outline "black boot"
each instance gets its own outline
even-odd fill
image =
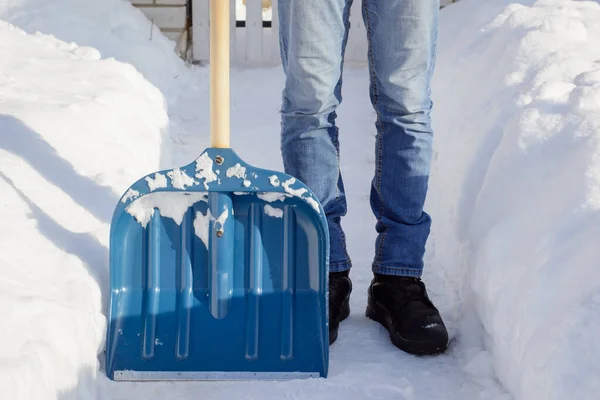
[[[329,273],[329,344],[334,343],[338,336],[338,330],[340,322],[347,318],[350,314],[349,299],[352,288],[352,284],[349,275],[349,271],[345,271],[343,272],[339,272]]]
[[[376,274],[368,290],[368,304],[366,312],[367,317],[382,324],[389,332],[392,343],[397,347],[408,353],[419,355],[430,355],[442,353],[448,348],[448,334],[444,323],[438,311],[428,297],[424,283],[419,278],[402,277]]]

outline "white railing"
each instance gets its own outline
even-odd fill
[[[241,0],[230,0],[231,4],[231,54],[232,64],[247,66],[261,66],[278,65],[280,62],[278,28],[277,1],[287,1],[285,0],[272,0],[272,8],[268,10],[262,10],[262,0],[245,0],[245,8]],[[192,46],[193,60],[206,63],[209,59],[209,0],[192,0]],[[354,0],[353,7],[351,11],[351,28],[345,56],[346,62],[353,63],[366,63],[367,49],[367,40],[361,12],[362,0]],[[236,28],[236,21],[245,19],[245,26]],[[441,0],[441,5],[446,5],[457,0]],[[270,27],[263,27],[263,20],[272,22]]]

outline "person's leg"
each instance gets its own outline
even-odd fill
[[[339,167],[339,152],[338,129],[335,124],[337,106],[341,103],[341,82],[344,51],[348,34],[350,0],[287,0],[278,2],[280,23],[280,43],[282,63],[286,77],[281,110],[282,120],[281,146],[285,171],[306,184],[315,194],[322,204],[328,219],[331,241],[330,272],[349,271],[351,264],[346,249],[345,237],[340,222],[348,209]]]
[[[376,278],[369,289],[370,300],[367,314],[387,326],[396,345],[410,352],[430,353],[445,350],[447,334],[437,311],[428,299],[424,285],[420,280],[426,243],[430,230],[431,218],[423,209],[428,186],[433,136],[430,117],[431,108],[430,83],[434,69],[439,11],[439,0],[363,0],[363,12],[369,44],[370,94],[377,115],[376,168],[371,190],[371,208],[377,219],[376,229],[378,234],[372,268]]]
[[[430,92],[430,82],[434,68],[437,31],[439,1],[407,0],[364,0],[364,16],[369,38],[369,59],[371,79],[370,93],[372,102],[377,114],[376,168],[371,191],[371,207],[377,219],[376,227],[378,235],[372,271],[382,274],[421,277],[425,247],[430,229],[431,219],[423,209],[428,183],[433,135],[430,118],[431,105]]]
[[[348,316],[351,284],[348,274],[351,264],[346,248],[345,236],[341,226],[341,218],[346,214],[347,206],[339,164],[338,129],[335,124],[336,110],[342,99],[341,93],[343,57],[349,30],[349,11],[352,0],[279,0],[280,42],[282,64],[286,76],[281,113],[282,122],[281,147],[285,171],[307,185],[315,194],[323,206],[328,220],[330,239],[330,293],[329,297],[330,323],[330,343],[336,340],[339,322]]]

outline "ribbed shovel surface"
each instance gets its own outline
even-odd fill
[[[232,150],[208,149],[193,163],[178,169],[151,174],[135,183],[123,196],[113,215],[110,242],[110,263],[111,285],[107,339],[107,376],[116,380],[283,379],[326,376],[328,367],[327,290],[328,262],[328,238],[326,220],[321,206],[306,186],[286,174],[254,168],[244,163]]]

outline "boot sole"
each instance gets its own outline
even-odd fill
[[[439,341],[419,341],[421,342],[410,341],[404,338],[393,329],[392,321],[388,313],[369,298],[366,313],[366,317],[382,325],[388,331],[392,343],[398,348],[410,354],[421,356],[431,355],[435,355],[443,353],[447,350],[448,343],[440,344]]]
[[[339,323],[340,323],[349,317],[350,313],[349,298],[345,300],[341,310],[340,319]],[[333,344],[337,339],[338,337],[338,331],[337,329],[334,331],[329,330],[329,345]],[[339,326],[338,324],[338,328],[339,330]]]

